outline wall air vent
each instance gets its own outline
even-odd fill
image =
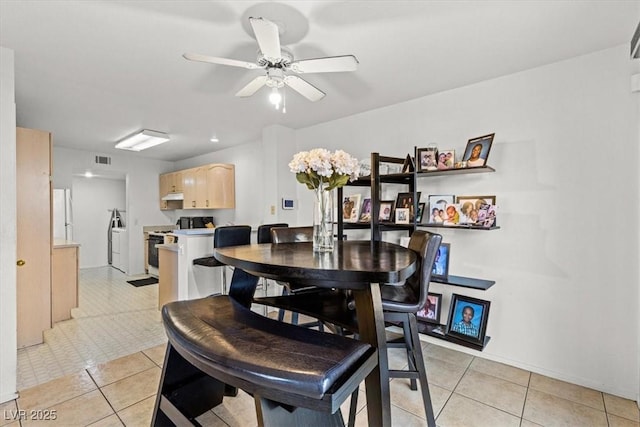
[[[105,156],[95,156],[95,163],[98,164],[110,165],[111,163],[111,157]]]

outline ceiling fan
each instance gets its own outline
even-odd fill
[[[259,52],[256,63],[232,59],[208,56],[190,53],[183,54],[184,58],[188,60],[252,69],[266,69],[266,74],[255,78],[235,94],[239,97],[247,97],[251,96],[264,86],[272,88],[270,100],[278,108],[282,97],[277,91],[286,85],[312,102],[322,99],[326,94],[311,84],[295,74],[356,71],[358,62],[355,56],[351,55],[336,56],[302,60],[295,60],[291,52],[281,46],[278,25],[263,18],[250,17],[249,20],[259,46]]]

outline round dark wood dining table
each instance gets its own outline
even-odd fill
[[[378,348],[379,360],[378,367],[372,371],[365,381],[367,401],[368,423],[373,426],[391,426],[391,420],[387,349],[385,335],[385,326],[382,308],[379,283],[395,283],[403,281],[416,271],[417,254],[411,250],[388,242],[354,241],[337,241],[332,253],[313,253],[312,242],[269,244],[257,244],[214,249],[214,257],[221,262],[244,270],[257,276],[321,287],[351,290],[354,298],[360,338]]]

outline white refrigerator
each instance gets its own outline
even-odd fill
[[[72,206],[71,191],[70,189],[53,189],[53,235],[54,239],[58,239],[73,240]]]

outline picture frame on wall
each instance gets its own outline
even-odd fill
[[[396,208],[395,211],[395,223],[398,224],[409,224],[410,222],[410,209],[408,208]]]
[[[446,170],[454,168],[455,160],[455,150],[449,149],[451,150],[444,150],[438,152],[437,165],[437,170]]]
[[[416,164],[418,172],[421,172],[437,170],[437,162],[438,152],[437,147],[429,147],[425,148],[417,148],[417,155],[418,159]]]
[[[447,205],[455,203],[455,195],[428,195],[428,209],[429,217],[427,222],[430,224],[442,224],[446,218],[445,210]]]
[[[389,222],[394,218],[393,213],[395,201],[391,200],[385,201],[380,201],[379,221],[384,222]]]
[[[442,294],[428,292],[427,300],[424,307],[416,313],[417,319],[430,323],[435,324],[439,324],[441,315]]]
[[[486,218],[489,206],[494,206],[493,212],[494,214],[494,226],[495,224],[495,215],[496,195],[485,195],[483,196],[457,196],[456,201],[460,208],[460,223],[464,224],[483,225]]]
[[[456,294],[452,294],[447,324],[446,335],[450,336],[478,345],[483,345],[485,337],[490,306],[490,301],[483,300]]]
[[[470,139],[467,143],[464,154],[461,160],[466,163],[466,167],[481,167],[486,165],[495,134],[490,134]]]
[[[410,192],[402,192],[398,193],[395,205],[396,210],[399,208],[405,208],[409,209],[409,222],[413,222],[416,214],[416,210],[417,204],[414,200],[414,193]],[[418,202],[421,196],[421,192],[417,192],[416,195]]]
[[[364,222],[366,223],[371,222],[371,213],[372,209],[371,202],[371,198],[364,198],[362,204],[362,206],[360,211],[360,215],[359,222]]]
[[[357,222],[360,206],[361,194],[352,194],[354,195],[344,196],[343,201],[342,208],[343,222]]]
[[[420,202],[418,205],[418,212],[416,216],[416,223],[422,223],[423,218],[426,204],[425,202]]]
[[[447,280],[449,272],[450,248],[450,243],[441,243],[438,249],[432,270],[431,274],[432,278],[436,279],[440,279]]]

